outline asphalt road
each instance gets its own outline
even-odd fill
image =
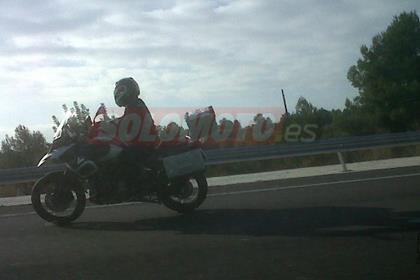
[[[190,216],[179,215],[158,205],[144,204],[125,205],[87,209],[83,216],[70,227],[62,228],[44,222],[34,214],[29,206],[0,208],[0,279],[242,279],[402,279],[420,279],[420,265],[416,264],[417,234],[420,230],[420,168],[403,168],[398,169],[285,180],[276,182],[212,188],[208,199],[202,207]]]

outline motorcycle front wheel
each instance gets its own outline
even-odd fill
[[[31,200],[34,209],[39,216],[45,220],[60,225],[66,225],[77,219],[84,211],[86,204],[86,198],[85,193],[81,185],[80,181],[73,177],[65,174],[62,172],[53,172],[46,175],[36,182],[32,190]]]
[[[191,177],[178,180],[171,183],[168,187],[168,191],[165,191],[161,198],[162,203],[167,207],[172,210],[176,211],[180,213],[188,213],[199,207],[203,203],[206,198],[207,194],[208,186],[206,178],[204,174],[200,174]]]

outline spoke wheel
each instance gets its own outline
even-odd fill
[[[207,181],[203,173],[196,176],[185,179],[174,183],[168,186],[169,190],[161,199],[164,205],[171,209],[181,213],[186,213],[191,212],[202,204],[205,199],[207,195]]]
[[[78,218],[84,210],[86,202],[85,194],[78,179],[67,176],[62,172],[54,172],[45,176],[36,182],[33,189],[31,198],[33,206],[38,215],[48,222],[52,222],[61,225],[65,225]]]

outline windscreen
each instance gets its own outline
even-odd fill
[[[60,123],[54,135],[54,140],[55,140],[61,137],[62,135],[63,128],[68,122],[71,117],[75,115],[75,114],[69,111],[67,111],[64,116],[64,117]]]

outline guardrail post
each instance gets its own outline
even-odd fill
[[[344,160],[344,158],[341,152],[337,152],[337,155],[340,162],[342,166],[343,172],[347,172],[348,170],[346,164]]]
[[[21,184],[17,184],[16,187],[16,196],[20,196],[24,195],[24,188]]]

